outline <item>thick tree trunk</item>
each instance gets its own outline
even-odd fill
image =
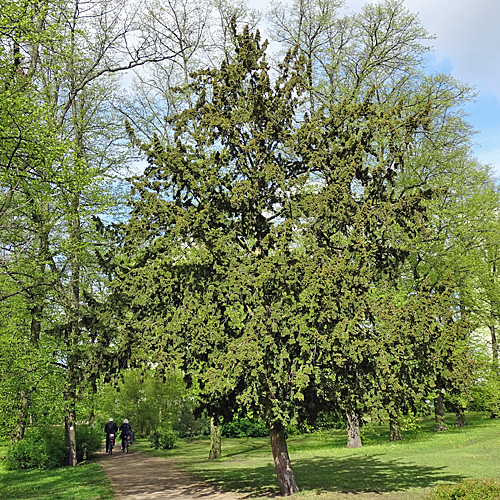
[[[443,398],[440,394],[434,401],[435,409],[435,431],[437,432],[444,431],[448,430],[447,426],[445,422],[444,411],[444,403]]]
[[[76,394],[72,394],[66,393],[65,409],[66,413],[65,418],[65,437],[67,450],[66,465],[71,466],[77,466],[76,443],[76,434],[75,430],[76,418],[75,406],[74,405],[76,398]]]
[[[284,428],[280,425],[275,425],[270,427],[270,435],[273,457],[281,495],[283,496],[287,496],[298,492],[299,490],[295,480],[288,453]]]
[[[360,436],[359,421],[357,415],[353,414],[347,414],[348,430],[348,437],[347,448],[357,448],[362,447],[361,437]]]
[[[403,438],[401,427],[399,420],[395,417],[390,417],[389,421],[390,431],[390,440],[391,442],[396,441],[401,441]]]
[[[19,402],[20,406],[18,411],[17,424],[11,436],[13,444],[23,440],[27,424],[28,416],[28,411],[30,403],[29,393],[24,389],[20,391],[19,398]]]
[[[208,459],[217,459],[221,457],[221,427],[219,422],[218,417],[212,417],[210,425],[211,437],[211,447]]]

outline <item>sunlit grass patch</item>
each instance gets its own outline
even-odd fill
[[[91,463],[71,468],[67,467],[53,470],[5,471],[5,469],[0,470],[0,500],[109,500],[113,498],[112,488],[106,475],[97,463]],[[2,452],[0,449],[0,457]]]

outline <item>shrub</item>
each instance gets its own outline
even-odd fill
[[[171,429],[164,428],[160,428],[150,434],[149,440],[151,445],[154,449],[171,449],[174,447],[177,436],[175,432]]]
[[[102,434],[97,427],[93,427],[86,425],[80,425],[76,427],[76,442],[77,460],[79,461],[86,460],[93,454],[101,449],[102,445]]]
[[[429,495],[424,500],[500,500],[500,482],[492,480],[479,479],[477,480],[467,480],[463,482],[451,485],[452,484],[444,484],[440,485]]]
[[[248,418],[247,416],[243,418],[235,418],[233,421],[222,425],[222,435],[226,437],[234,437],[238,438],[245,437],[265,437],[269,435],[269,430],[265,423],[261,421]]]
[[[11,447],[6,458],[6,466],[8,470],[13,470],[34,468],[43,469],[52,469],[63,465],[66,453],[66,448],[63,428],[44,427],[46,428],[28,428],[23,439]]]
[[[173,428],[176,432],[178,436],[182,438],[187,437],[193,438],[192,437],[210,434],[210,423],[208,419],[204,418],[196,418],[191,408],[185,403],[180,409],[176,420],[173,424]]]

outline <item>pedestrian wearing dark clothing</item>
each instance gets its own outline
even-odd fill
[[[132,429],[127,419],[125,419],[118,430],[121,432],[122,448],[122,453],[125,449],[125,446],[127,438],[128,437],[132,435]]]
[[[118,427],[116,423],[114,422],[112,418],[110,418],[108,422],[105,424],[104,431],[106,434],[106,452],[107,454],[109,450],[110,434],[114,434],[115,436],[118,431]]]

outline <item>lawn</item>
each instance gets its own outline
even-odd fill
[[[403,442],[393,443],[388,442],[388,428],[376,426],[364,431],[364,445],[361,449],[349,450],[345,448],[346,436],[343,431],[332,431],[289,437],[288,446],[293,468],[301,491],[298,496],[301,500],[373,500],[419,500],[438,483],[457,482],[467,478],[488,478],[500,480],[500,421],[487,418],[482,415],[468,415],[468,427],[456,428],[451,424],[448,432],[434,433],[432,420],[422,421],[420,429],[406,434]],[[269,441],[265,438],[233,439],[224,438],[222,444],[223,457],[216,461],[208,461],[209,440],[203,439],[178,441],[175,449],[163,451],[150,451],[146,442],[136,444],[142,450],[172,459],[181,468],[208,481],[224,490],[241,493],[248,497],[276,495],[277,488]],[[449,424],[454,422],[450,415]]]
[[[112,500],[113,496],[111,485],[105,474],[97,463],[89,463],[72,468],[62,468],[45,471],[34,470],[26,471],[6,471],[2,460],[0,460],[0,500]],[[0,458],[6,455],[7,448],[0,445]]]

